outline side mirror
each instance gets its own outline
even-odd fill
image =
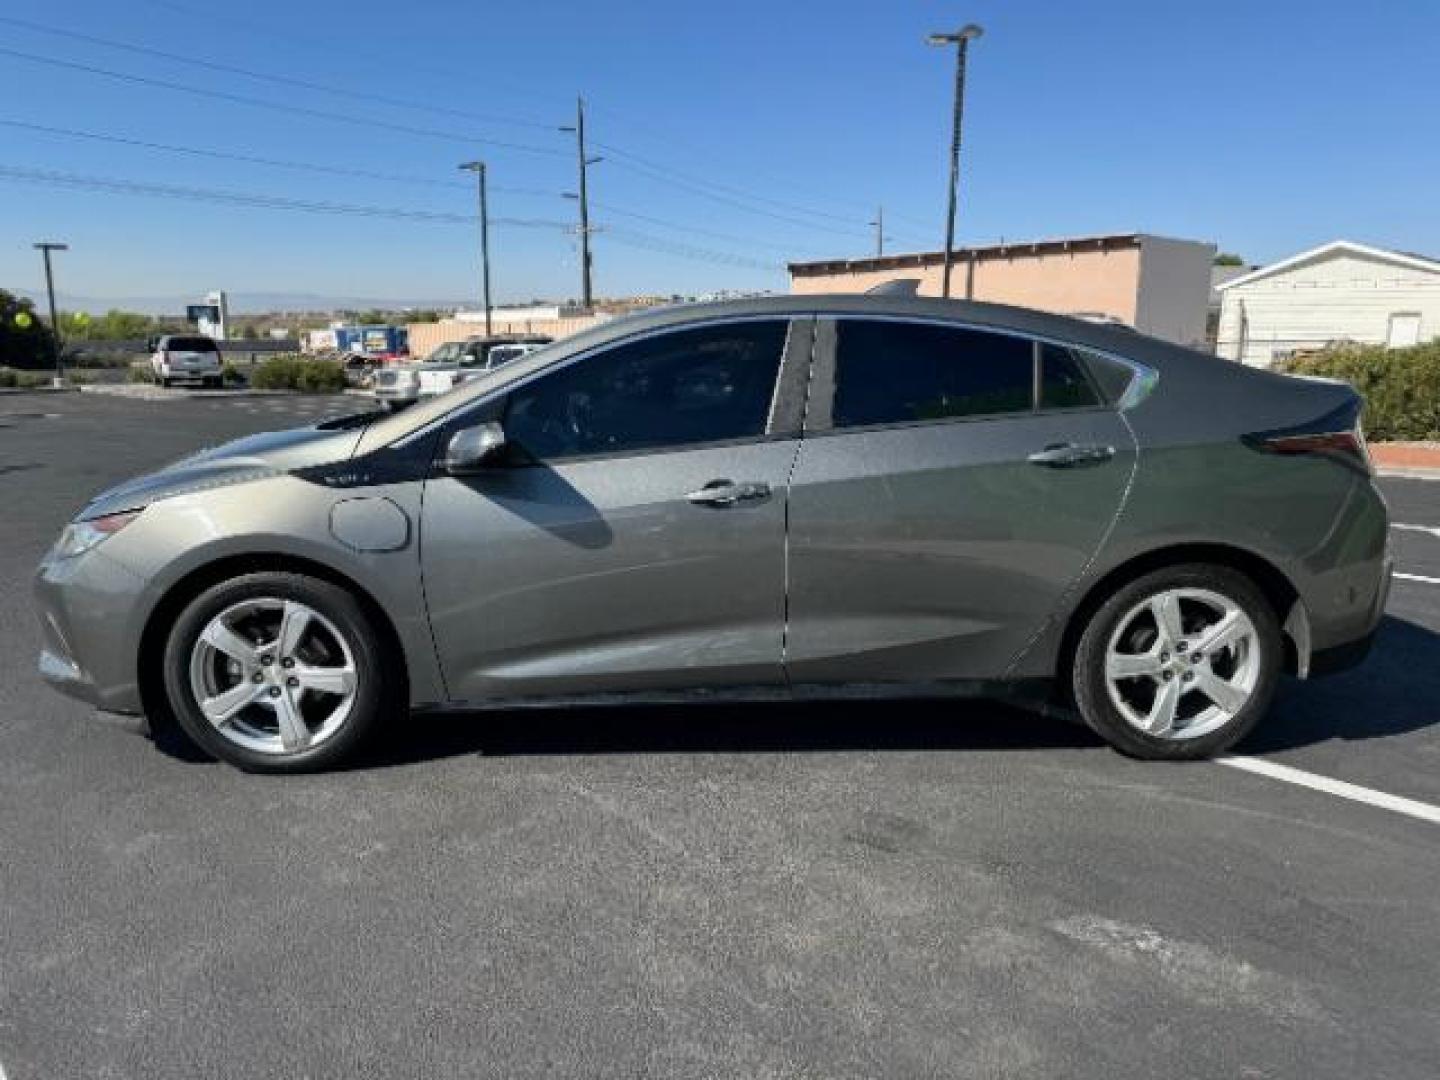
[[[506,447],[506,437],[502,425],[497,421],[489,421],[458,430],[451,435],[448,441],[442,463],[444,470],[451,475],[461,475],[479,471],[495,465]]]

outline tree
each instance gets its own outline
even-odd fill
[[[1234,253],[1218,253],[1213,260],[1213,265],[1220,267],[1239,267],[1247,265],[1246,261],[1239,255]]]
[[[51,365],[54,360],[54,340],[49,329],[37,317],[33,301],[0,289],[0,366],[35,369]]]

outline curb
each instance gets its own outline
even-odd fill
[[[52,394],[77,392],[81,390],[81,386],[68,385],[60,387],[47,386],[31,387],[0,387],[0,396],[30,394]]]
[[[314,397],[339,396],[335,394],[314,394],[295,390],[275,389],[193,389],[179,388],[167,389],[141,384],[116,383],[112,384],[90,384],[77,388],[85,392],[107,396],[149,401],[180,401],[200,398],[207,399],[231,399],[290,397],[310,398]],[[126,387],[139,387],[139,390],[121,389]]]
[[[1440,468],[1434,468],[1414,466],[1376,466],[1376,474],[1383,478],[1391,478],[1425,480],[1435,481],[1440,480]]]

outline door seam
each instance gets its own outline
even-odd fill
[[[791,499],[793,482],[803,448],[810,407],[812,380],[817,344],[818,317],[812,316],[809,331],[809,356],[807,360],[800,427],[793,456],[786,477],[784,492],[782,560],[783,564],[782,587],[782,631],[780,660],[784,686],[788,689],[792,687],[789,673],[791,557]]]

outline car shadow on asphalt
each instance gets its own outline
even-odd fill
[[[1099,748],[1104,743],[1075,716],[1060,710],[1035,711],[984,699],[851,700],[784,703],[763,702],[632,706],[626,705],[421,712],[396,725],[348,767],[357,770],[380,769],[466,755],[483,756],[724,753],[963,751],[1009,751]],[[1335,740],[1368,740],[1406,734],[1440,724],[1440,634],[1402,618],[1385,617],[1372,653],[1358,669],[1313,681],[1283,680],[1271,711],[1254,733],[1235,748],[1237,753],[1264,754]],[[185,740],[174,737],[157,740],[170,756],[193,762],[209,760]]]
[[[1309,681],[1284,680],[1273,707],[1255,731],[1235,748],[1237,753],[1260,754],[1292,749],[1332,740],[1359,741],[1402,735],[1440,724],[1440,634],[1401,617],[1385,616],[1371,653],[1360,666],[1338,675]]]
[[[395,729],[355,767],[380,768],[468,754],[489,756],[687,753],[763,753],[932,750],[1008,751],[1099,746],[1099,739],[1078,723],[997,703],[970,699],[912,700],[897,701],[838,701],[791,703],[709,703],[662,706],[621,706],[523,709],[415,714],[407,725]]]

